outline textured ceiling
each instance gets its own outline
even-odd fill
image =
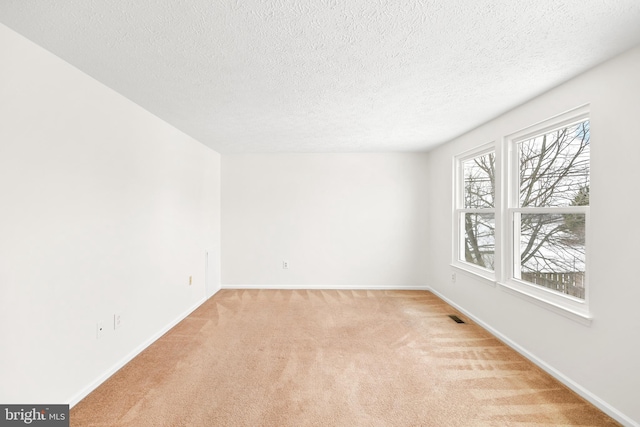
[[[240,152],[420,151],[451,139],[640,42],[640,0],[304,0],[56,0],[0,0],[0,21],[203,143],[223,153]]]

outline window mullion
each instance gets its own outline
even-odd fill
[[[511,216],[512,220],[511,223],[512,237],[513,235],[512,244],[512,261],[511,266],[512,270],[510,276],[517,279],[521,279],[521,259],[520,252],[521,230],[521,213],[514,210]]]

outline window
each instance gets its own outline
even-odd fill
[[[508,168],[509,174],[506,222],[504,226],[507,236],[506,285],[515,290],[520,291],[564,309],[588,317],[587,296],[587,228],[589,209],[590,167],[590,123],[587,108],[582,108],[539,124],[506,138],[506,148],[509,152]]]
[[[455,262],[463,265],[474,270],[479,274],[492,277],[495,267],[495,248],[496,244],[495,231],[496,226],[495,203],[495,150],[491,144],[458,157],[456,164],[458,187],[456,193],[456,225],[457,243],[455,247]]]
[[[573,317],[590,320],[588,308],[588,282],[587,253],[590,179],[590,124],[588,107],[582,107],[504,137],[503,143],[497,147],[487,145],[456,157],[456,203],[454,213],[454,256],[453,265],[497,282],[504,288]]]

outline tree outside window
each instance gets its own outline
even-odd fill
[[[464,235],[464,261],[489,270],[494,270],[495,246],[495,153],[491,152],[462,162],[462,167],[464,179],[464,209],[462,216]]]
[[[511,186],[514,192],[506,226],[513,224],[513,267],[509,266],[511,276],[518,280],[539,286],[581,299],[585,299],[585,277],[586,217],[589,203],[590,123],[588,119],[532,136],[513,141],[515,156],[511,158],[511,167],[515,169]],[[459,224],[459,237],[458,260],[493,272],[495,267],[496,193],[496,158],[493,150],[460,160],[462,195],[457,212]]]
[[[589,204],[590,124],[589,119],[584,121],[533,137],[516,143],[519,160],[519,201],[514,213],[514,234],[519,237],[519,260],[514,267],[514,277],[582,299],[585,297],[585,257],[586,239],[585,232],[587,208]]]

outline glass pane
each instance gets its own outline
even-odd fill
[[[494,208],[495,181],[495,153],[490,153],[463,162],[464,184],[464,208]]]
[[[495,229],[495,215],[492,213],[481,214],[475,213],[464,213],[463,218],[465,234],[464,249],[464,260],[475,265],[492,270],[494,269],[495,237],[494,231]]]
[[[585,214],[520,214],[520,247],[521,265],[520,278],[528,282],[579,298],[584,299],[585,251]]]
[[[584,206],[589,204],[589,192],[590,124],[588,120],[580,123],[544,134],[518,144],[520,163],[520,207],[547,207]]]

